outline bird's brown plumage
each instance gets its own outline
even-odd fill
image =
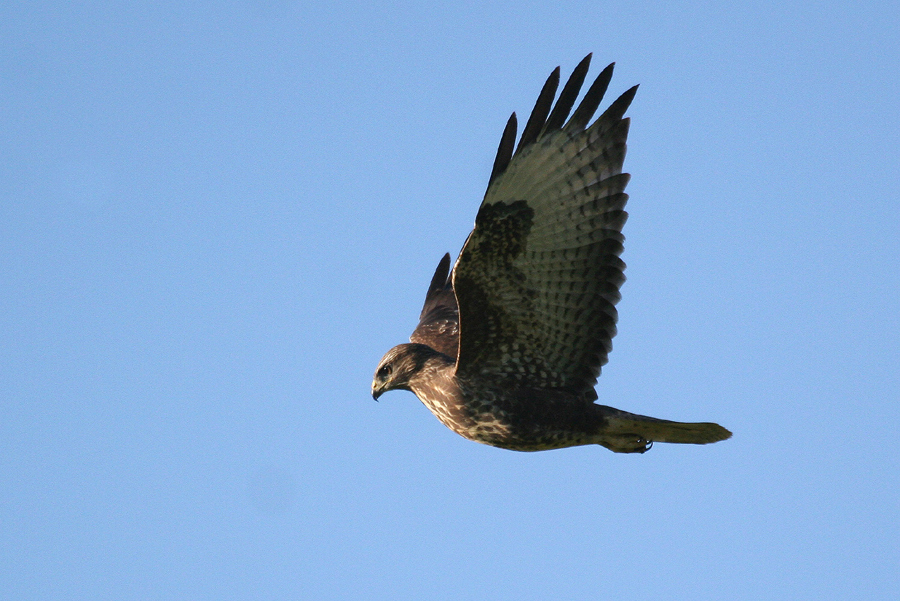
[[[373,383],[373,396],[395,388],[412,390],[447,427],[472,440],[516,450],[537,450],[595,443],[620,452],[644,452],[655,441],[705,444],[728,438],[731,433],[714,423],[685,424],[641,416],[595,404],[594,385],[612,347],[624,268],[621,258],[628,175],[622,173],[629,122],[624,116],[638,86],[625,91],[594,123],[590,123],[611,79],[613,64],[602,71],[569,118],[590,63],[590,54],[576,68],[553,105],[559,81],[558,67],[546,81],[516,147],[516,119],[513,113],[503,133],[485,197],[477,214],[474,227],[451,271],[449,254],[443,257],[430,284],[419,322],[408,343],[394,348],[381,361]]]

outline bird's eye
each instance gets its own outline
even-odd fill
[[[392,368],[391,365],[383,365],[378,371],[378,376],[380,380],[384,380],[390,376],[392,372]]]

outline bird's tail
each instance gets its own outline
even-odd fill
[[[603,440],[599,443],[616,452],[645,452],[655,442],[698,444],[709,444],[730,438],[732,433],[720,425],[713,423],[685,423],[659,419],[630,413],[606,406],[598,405],[604,417],[606,424],[603,434]]]

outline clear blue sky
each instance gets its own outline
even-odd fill
[[[262,599],[573,600],[614,599],[896,599],[900,585],[900,351],[900,15],[894,2],[551,2],[335,4],[270,1],[217,3],[4,2],[0,16],[0,598],[14,600]],[[458,253],[481,200],[501,130],[510,112],[528,113],[547,74],[558,64],[566,75],[586,53],[594,52],[593,72],[616,60],[611,96],[639,82],[625,169],[632,173],[619,336],[598,388],[601,402],[636,412],[685,421],[717,421],[735,432],[733,440],[706,447],[659,445],[644,456],[618,456],[596,446],[525,455],[470,443],[448,431],[408,392],[370,399],[371,372],[384,351],[407,338],[417,320],[427,283],[443,252]]]

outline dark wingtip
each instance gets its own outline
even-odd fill
[[[435,271],[429,288],[429,292],[442,291],[446,285],[450,267],[450,260],[451,258],[449,253],[445,253]]]
[[[612,77],[615,63],[611,63],[599,74],[590,87],[579,105],[565,126],[566,130],[571,131],[583,129],[591,119],[604,96]]]
[[[550,113],[559,83],[560,79],[560,68],[558,65],[552,72],[546,81],[540,92],[531,114],[523,130],[516,152],[516,154],[533,142],[538,138],[543,128],[548,115]]]
[[[589,69],[593,53],[589,53],[575,68],[564,86],[562,91],[544,127],[543,132],[549,132],[561,129],[571,111]]]
[[[504,129],[495,159],[489,180],[489,184],[506,169],[513,155],[517,126],[517,121],[515,111],[510,117]]]
[[[517,126],[516,113],[512,114],[503,132],[491,173],[488,186],[506,170],[514,155],[546,133],[561,129],[571,132],[585,129],[602,101],[612,77],[615,62],[609,64],[596,78],[567,122],[570,113],[589,69],[593,53],[589,53],[579,63],[571,74],[554,106],[553,101],[559,83],[560,68],[556,67],[546,81],[523,131],[517,147],[515,143]],[[634,86],[614,101],[598,120],[616,120],[621,119],[634,97],[638,86]]]
[[[639,87],[639,84],[629,89],[617,98],[604,112],[598,120],[618,120],[622,118],[632,102]]]
[[[420,321],[432,307],[435,300],[442,291],[445,290],[449,282],[450,263],[451,259],[449,253],[445,253],[438,265],[435,271],[426,294],[426,298],[420,316]]]

